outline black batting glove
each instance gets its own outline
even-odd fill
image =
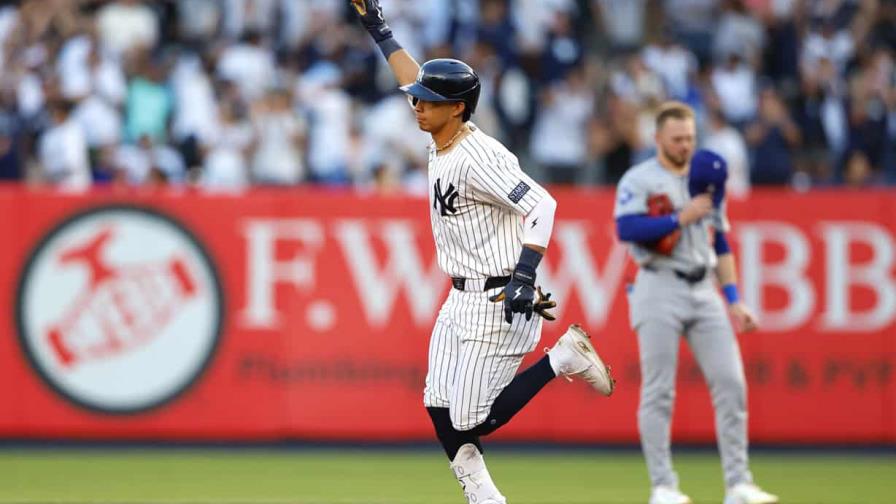
[[[535,282],[536,274],[536,269],[542,257],[542,254],[524,245],[517,264],[509,282],[501,293],[490,298],[494,302],[503,301],[504,305],[505,319],[506,323],[512,323],[514,313],[524,313],[527,321],[531,320],[534,309],[534,304],[536,296]]]
[[[510,324],[512,321],[514,313],[520,313],[525,315],[527,321],[532,318],[535,296],[535,289],[534,284],[535,278],[535,274],[534,270],[528,271],[517,266],[510,281],[505,287],[503,293],[504,297],[503,301],[504,305],[505,321]]]
[[[384,18],[381,6],[379,4],[379,0],[351,0],[351,4],[358,13],[365,28],[377,43],[382,42],[393,37],[391,29],[387,24]]]
[[[548,321],[556,321],[556,316],[550,311],[557,306],[557,302],[551,299],[551,293],[544,293],[539,285],[535,290],[535,298],[533,302],[532,309],[533,314],[538,315]],[[506,295],[503,289],[499,294],[489,297],[490,301],[495,302],[502,302],[506,299]],[[513,312],[511,310],[511,318]]]

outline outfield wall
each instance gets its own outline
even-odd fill
[[[63,195],[8,186],[0,188],[0,306],[0,438],[195,440],[421,440],[433,437],[421,399],[429,332],[449,284],[435,264],[426,200],[307,189],[209,195],[180,191],[156,192],[104,190],[86,195]],[[740,337],[749,384],[751,438],[762,443],[896,443],[896,192],[829,191],[804,194],[765,191],[729,205],[743,297],[758,310],[763,332]],[[626,284],[634,272],[622,245],[613,239],[612,192],[597,190],[556,191],[559,206],[552,244],[538,277],[559,302],[559,321],[545,324],[542,346],[551,344],[570,322],[582,323],[594,336],[618,378],[618,390],[610,399],[596,396],[581,383],[554,382],[495,438],[532,441],[635,442],[639,375],[636,340],[627,322]],[[706,442],[713,440],[712,410],[704,382],[688,350],[682,352],[673,432],[677,441]]]

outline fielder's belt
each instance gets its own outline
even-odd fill
[[[692,285],[700,282],[705,278],[707,271],[707,267],[701,266],[690,271],[676,270],[666,270],[668,271],[672,271],[676,277]],[[661,269],[649,265],[641,266],[646,270],[653,272],[657,272]]]

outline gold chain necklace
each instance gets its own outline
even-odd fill
[[[436,144],[436,152],[441,152],[445,150],[450,147],[461,134],[466,130],[466,126],[462,125],[455,134],[446,144],[440,147]]]

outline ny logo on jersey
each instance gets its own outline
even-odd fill
[[[455,207],[455,202],[459,195],[454,185],[450,182],[446,192],[442,193],[441,180],[437,179],[434,186],[434,199],[433,208],[436,209],[440,206],[440,214],[446,217],[449,213],[454,214],[458,211]]]

